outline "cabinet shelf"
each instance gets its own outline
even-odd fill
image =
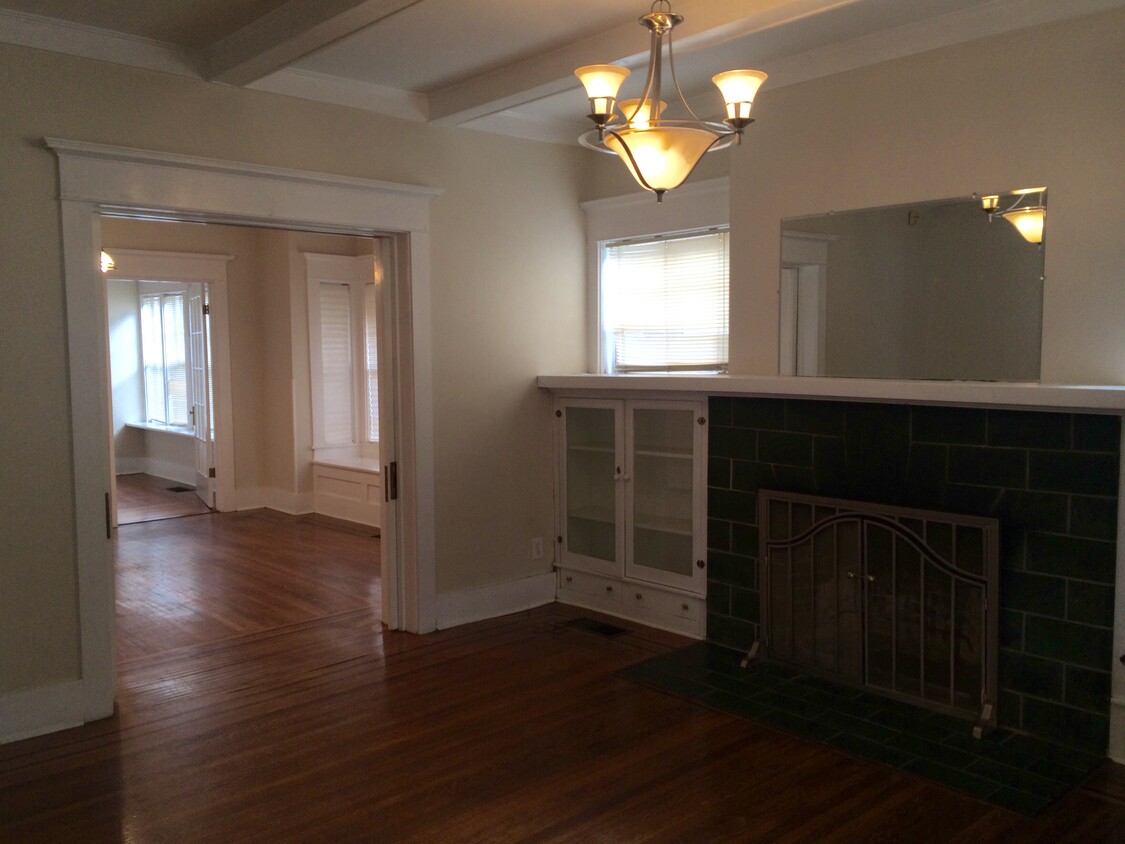
[[[667,517],[637,513],[634,518],[634,525],[637,530],[682,536],[693,536],[692,522],[691,518],[681,518]]]
[[[615,455],[615,449],[613,445],[594,445],[568,444],[567,449],[568,452],[594,453]]]
[[[664,450],[646,449],[637,448],[633,451],[636,456],[650,457],[664,459],[671,459],[691,461],[695,458],[691,451],[662,449]]]

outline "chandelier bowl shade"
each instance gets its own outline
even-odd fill
[[[1014,226],[1021,236],[1030,243],[1038,244],[1042,242],[1045,219],[1045,208],[1041,206],[1028,206],[1001,213],[1002,217]]]
[[[603,143],[624,161],[631,174],[643,188],[659,193],[676,188],[685,181],[703,156],[723,138],[720,132],[694,126],[675,126],[666,121],[658,126],[629,127],[607,132]]]

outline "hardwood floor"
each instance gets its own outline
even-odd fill
[[[133,625],[130,655],[122,660],[117,716],[65,732],[0,746],[0,841],[24,842],[715,841],[878,841],[911,842],[1112,841],[1125,839],[1125,776],[1111,764],[1037,818],[1026,818],[912,776],[630,683],[615,675],[617,669],[684,643],[678,637],[641,628],[609,640],[568,626],[565,621],[588,613],[556,605],[419,637],[380,628],[371,537],[331,526],[260,512],[163,522],[122,530],[118,545],[123,564],[149,571],[164,597],[144,602],[122,576],[122,627]],[[166,619],[191,605],[208,623]]]
[[[145,474],[116,475],[117,514],[119,525],[210,513],[209,509],[193,491],[177,492],[172,489],[185,486],[172,480]]]

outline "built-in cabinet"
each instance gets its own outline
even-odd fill
[[[698,637],[705,636],[706,550],[705,519],[706,483],[706,409],[702,401],[628,400],[561,397],[556,402],[558,473],[558,534],[559,600]]]

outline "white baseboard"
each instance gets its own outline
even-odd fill
[[[84,721],[83,686],[81,681],[76,680],[0,696],[0,743],[11,742],[81,725]]]
[[[146,458],[144,472],[155,477],[169,479],[194,488],[196,476],[194,467],[155,458]]]
[[[436,625],[438,630],[527,610],[554,602],[556,589],[556,576],[554,572],[544,574],[464,592],[438,594],[436,609]]]
[[[1107,750],[1107,756],[1114,761],[1121,764],[1125,764],[1125,699],[1111,696],[1109,711],[1109,744]]]
[[[115,474],[120,475],[139,474],[146,473],[147,468],[146,463],[146,458],[142,457],[129,457],[127,458],[120,458],[115,460]]]
[[[313,507],[313,497],[311,493],[304,494],[269,488],[254,487],[256,488],[237,488],[236,493],[236,505],[235,509],[240,511],[267,508],[291,515],[302,515],[314,512]]]

